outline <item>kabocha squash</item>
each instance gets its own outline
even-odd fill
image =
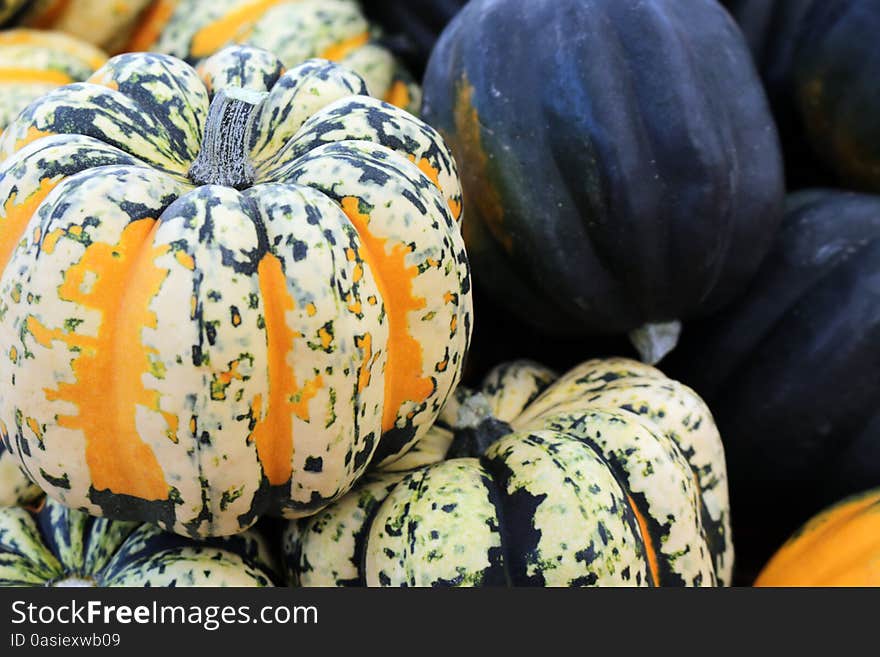
[[[407,0],[360,0],[365,15],[383,28],[383,41],[406,65],[408,69],[420,80],[423,75],[428,59],[443,29],[468,1],[466,0],[421,0],[417,3]]]
[[[751,583],[758,570],[785,538],[819,509],[848,496],[880,485],[880,303],[880,197],[837,191],[811,190],[791,195],[783,226],[774,247],[750,288],[738,302],[713,318],[686,327],[678,353],[668,362],[668,371],[700,393],[712,409],[724,440],[730,470],[734,533],[738,538],[738,562],[745,583]]]
[[[559,378],[545,368],[526,362],[507,363],[492,371],[478,394],[460,387],[421,447],[384,471],[370,474],[349,494],[314,516],[289,524],[284,539],[286,566],[291,582],[304,586],[366,585],[370,586],[499,585],[529,586],[630,585],[712,585],[729,583],[733,564],[723,448],[708,409],[692,391],[642,363],[623,359],[588,361]],[[445,451],[449,460],[437,462]]]
[[[33,100],[59,86],[86,79],[106,62],[107,56],[97,48],[62,33],[24,29],[0,31],[0,132],[23,109]]]
[[[437,43],[423,81],[423,115],[446,139],[460,165],[470,220],[465,227],[465,238],[478,283],[523,319],[555,337],[631,332],[646,361],[657,362],[674,344],[681,322],[718,308],[743,289],[765,254],[780,218],[784,181],[778,141],[766,98],[741,33],[716,0],[473,0],[453,19]]]
[[[823,178],[811,181],[814,185],[834,185],[880,193],[880,100],[877,95],[875,81],[880,73],[880,57],[873,46],[880,23],[880,5],[859,0],[801,0],[794,2],[783,0],[727,0],[727,5],[747,36],[774,105],[780,127],[788,133],[786,143],[792,164],[800,174],[799,160],[806,156],[818,160]]]
[[[429,429],[458,379],[472,329],[469,269],[458,225],[461,201],[455,165],[437,132],[408,113],[366,95],[363,80],[326,60],[309,61],[282,74],[282,63],[265,51],[233,46],[200,66],[204,81],[183,61],[162,54],[136,53],[115,56],[86,83],[67,85],[35,102],[9,126],[0,140],[0,288],[0,350],[5,362],[0,383],[0,433],[33,481],[63,504],[115,519],[151,521],[176,532],[197,536],[231,534],[250,526],[263,514],[307,515],[345,493],[368,466],[399,457]]]
[[[61,31],[113,53],[117,52],[124,47],[132,32],[153,4],[159,4],[160,0],[68,0],[5,0],[0,5],[0,24]]]
[[[264,540],[252,530],[226,539],[211,539],[201,542],[165,533],[154,525],[95,518],[48,500],[39,511],[17,507],[0,507],[0,586],[49,586],[156,587],[215,586],[260,587],[273,585],[274,562]]]
[[[355,71],[364,79],[370,94],[415,113],[421,100],[420,90],[406,70],[396,61],[391,52],[374,38],[373,29],[363,14],[357,0],[272,0],[257,2],[250,0],[213,0],[209,4],[199,0],[165,0],[148,16],[129,44],[131,50],[151,50],[176,56],[193,64],[231,44],[238,43],[266,49],[278,56],[287,67],[293,67],[310,58],[329,59]]]
[[[880,490],[873,490],[849,498],[818,514],[788,540],[774,555],[764,568],[755,582],[757,587],[825,586],[850,587],[880,586]]]

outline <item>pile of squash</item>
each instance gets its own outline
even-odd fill
[[[880,98],[872,91],[880,61],[867,47],[880,25],[880,9],[865,1],[688,0],[427,0],[418,6],[399,0],[133,0],[103,4],[80,0],[8,0],[0,4],[0,430],[0,586],[880,586],[880,121]]]

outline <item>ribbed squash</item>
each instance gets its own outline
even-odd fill
[[[0,5],[0,24],[12,25],[47,30],[55,30],[64,32],[114,54],[123,49],[130,36],[152,5],[159,4],[159,0],[5,0]]]
[[[880,490],[873,490],[845,500],[818,514],[788,540],[768,562],[755,582],[758,587],[828,586],[843,587],[880,587]]]
[[[880,72],[880,57],[874,47],[875,36],[880,28],[880,4],[862,0],[724,0],[749,41],[775,110],[788,153],[787,181],[791,184],[791,171],[798,174],[793,183],[803,186],[834,186],[880,193],[880,107],[875,82]],[[810,168],[819,170],[809,177]]]
[[[679,350],[667,364],[668,371],[692,387],[707,401],[721,430],[730,467],[730,489],[738,547],[739,574],[750,584],[776,548],[818,510],[853,494],[880,486],[880,233],[880,197],[836,190],[805,190],[789,196],[785,217],[773,249],[750,287],[740,299],[718,315],[686,327]]]
[[[364,79],[370,94],[415,113],[421,102],[420,89],[387,48],[380,44],[356,0],[213,0],[209,3],[199,0],[160,0],[147,15],[128,45],[130,50],[151,50],[176,56],[193,64],[231,44],[249,45],[272,51],[289,68],[311,58],[329,59],[355,71]]]
[[[0,130],[4,129],[13,118],[33,100],[59,86],[84,80],[105,63],[107,58],[103,52],[93,46],[62,33],[25,29],[0,31]]]
[[[200,542],[163,532],[154,525],[94,518],[83,512],[69,509],[49,499],[39,511],[17,507],[0,507],[0,586],[36,586],[167,587],[220,586],[251,587],[273,586],[274,564],[264,539],[252,531],[224,539],[211,539]]]
[[[440,586],[722,585],[730,582],[733,560],[723,449],[708,409],[692,391],[644,364],[624,359],[589,360],[558,379],[547,369],[522,361],[496,367],[477,394],[460,387],[423,445],[389,470],[368,475],[354,491],[314,516],[290,524],[285,532],[284,547],[288,577],[301,586]],[[450,459],[437,463],[445,452]]]
[[[458,379],[471,332],[470,278],[458,224],[461,202],[454,162],[436,131],[406,112],[368,96],[361,78],[333,63],[315,59],[282,74],[282,63],[265,51],[235,46],[204,62],[199,74],[183,61],[162,54],[138,53],[115,56],[86,83],[66,86],[45,96],[17,118],[0,139],[0,279],[0,355],[0,435],[34,482],[63,504],[116,519],[153,521],[173,531],[197,536],[231,534],[250,526],[264,512],[294,517],[311,514],[346,492],[370,464],[397,459],[431,426]]]
[[[423,114],[445,137],[461,168],[468,213],[465,236],[479,286],[524,321],[555,338],[631,333],[645,361],[655,364],[674,346],[682,322],[709,314],[741,293],[767,252],[781,216],[784,182],[776,128],[742,33],[715,0],[472,0],[452,20],[438,41],[425,74]]]

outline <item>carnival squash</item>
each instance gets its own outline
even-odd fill
[[[353,491],[315,516],[290,523],[285,533],[284,550],[289,580],[301,586],[365,585],[370,586],[506,585],[521,586],[644,585],[720,585],[730,582],[733,554],[729,525],[724,453],[709,410],[692,391],[636,360],[590,360],[559,378],[545,368],[523,361],[496,367],[477,394],[460,387],[421,448],[384,471],[371,474]]]
[[[62,33],[26,29],[0,30],[0,132],[23,109],[34,99],[61,85],[84,80],[106,62],[107,56],[95,47]]]
[[[67,33],[78,39],[99,47],[114,54],[124,48],[130,36],[153,5],[158,4],[160,0],[46,0],[4,0],[0,9],[0,24],[46,30],[54,30]]]
[[[873,490],[852,497],[838,503],[814,517],[780,548],[762,570],[754,584],[760,587],[825,586],[850,587],[880,587],[880,490]]]
[[[399,457],[429,429],[459,377],[471,332],[470,274],[458,224],[461,203],[455,164],[438,134],[412,115],[366,95],[363,81],[353,73],[325,60],[311,60],[282,74],[283,64],[266,51],[232,46],[202,64],[201,74],[174,56],[137,52],[114,57],[86,83],[69,85],[40,98],[6,128],[0,146],[0,354],[0,435],[32,480],[62,504],[115,519],[151,521],[176,532],[197,536],[235,534],[264,514],[308,515],[345,493],[368,466]]]
[[[477,283],[521,317],[554,337],[631,332],[647,362],[657,362],[674,344],[681,322],[717,309],[742,290],[765,255],[779,221],[783,191],[783,174],[777,134],[764,92],[741,33],[725,10],[713,0],[473,0],[453,19],[437,43],[424,78],[423,116],[444,135],[460,165],[470,220],[464,229]]]
[[[848,496],[880,485],[880,303],[880,197],[839,191],[813,190],[790,195],[784,225],[771,252],[754,281],[740,300],[718,315],[686,327],[678,353],[669,361],[667,371],[697,390],[712,409],[724,440],[730,470],[734,533],[738,538],[738,560],[746,583],[750,583],[773,551],[817,510]]]
[[[163,532],[154,525],[94,518],[85,513],[67,508],[49,499],[39,511],[20,507],[0,507],[0,586],[30,586],[173,587],[212,586],[260,587],[273,585],[275,563],[265,541],[252,530],[226,539],[212,539],[200,542]]]
[[[414,113],[418,110],[421,98],[420,91],[411,76],[379,41],[356,0],[213,0],[209,3],[198,0],[161,0],[148,14],[128,45],[130,50],[151,50],[173,55],[194,64],[232,44],[243,44],[270,50],[289,68],[311,58],[329,59],[355,71],[364,79],[371,94]]]

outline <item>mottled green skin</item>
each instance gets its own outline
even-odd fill
[[[331,56],[333,49],[353,39],[365,36],[365,42],[346,50],[333,60],[355,72],[364,79],[371,95],[393,103],[401,93],[399,106],[415,114],[421,105],[421,91],[408,72],[379,40],[379,36],[364,16],[357,0],[280,0],[272,6],[259,10],[253,7],[240,19],[226,25],[222,22],[247,6],[249,0],[213,0],[209,3],[199,0],[179,0],[172,15],[151,50],[173,55],[192,63],[196,63],[224,47],[236,43],[264,49],[276,54],[287,67],[293,67],[309,59]],[[211,32],[211,40],[202,39],[206,32]]]
[[[91,45],[60,32],[19,28],[0,32],[0,124],[0,131],[6,127],[12,119],[33,100],[57,87],[67,83],[85,80],[106,61],[106,54]]]
[[[94,518],[82,512],[68,509],[49,499],[39,513],[19,507],[0,507],[0,586],[46,586],[85,585],[115,587],[158,587],[217,586],[253,587],[272,586],[274,564],[263,539],[254,532],[246,532],[227,539],[211,539],[202,543],[165,533],[151,525]]]
[[[30,502],[36,499],[41,493],[39,487],[32,483],[25,473],[20,467],[17,458],[5,446],[2,440],[0,440],[0,506],[10,506]]]
[[[398,458],[427,432],[459,377],[471,330],[470,276],[459,224],[461,194],[454,161],[436,131],[406,112],[369,96],[360,77],[330,62],[314,60],[284,72],[279,61],[254,48],[232,47],[200,67],[208,86],[188,64],[167,55],[137,52],[113,58],[86,83],[69,85],[45,96],[19,116],[0,137],[0,236],[13,210],[49,184],[55,187],[17,231],[9,261],[0,278],[0,350],[10,365],[2,369],[0,438],[36,484],[64,505],[117,519],[149,521],[188,536],[228,535],[249,527],[263,514],[309,515],[345,493],[369,466]],[[115,408],[113,419],[135,413],[136,439],[148,445],[164,480],[160,494],[136,494],[95,482],[87,454],[92,437],[71,425],[85,387],[112,407],[118,381],[81,382],[83,347],[108,328],[98,300],[88,297],[90,285],[116,275],[88,263],[91,248],[115,249],[140,221],[152,226],[142,246],[145,255],[138,268],[159,271],[161,282],[145,303],[149,315],[114,358],[146,360],[140,379],[150,400]],[[239,84],[266,95],[254,121],[248,158],[254,169],[254,184],[243,189],[194,183],[187,175],[200,150],[212,93]],[[274,307],[291,345],[281,361],[297,379],[289,398],[293,449],[271,479],[255,439],[256,428],[271,414],[267,317]],[[390,426],[385,424],[385,368],[396,358],[390,336],[395,330],[410,336],[420,356],[409,374],[424,382],[425,395],[396,398]],[[411,307],[393,312],[387,289],[398,275],[410,277]],[[285,295],[264,292],[261,266],[279,263]],[[380,258],[400,258],[406,273],[382,269]],[[85,269],[82,285],[69,285],[72,272]],[[67,387],[79,384],[75,400]]]
[[[482,430],[487,419],[508,421],[509,429],[479,456],[429,463],[430,455],[412,470],[376,473],[345,497],[313,517],[288,525],[284,543],[288,578],[301,586],[365,585],[370,586],[585,586],[708,586],[729,584],[733,563],[723,450],[707,408],[692,391],[645,365],[622,359],[587,362],[552,383],[554,376],[547,368],[524,362],[504,364],[488,375],[480,394],[458,389],[430,434],[425,454],[437,456],[454,438],[449,428]]]

